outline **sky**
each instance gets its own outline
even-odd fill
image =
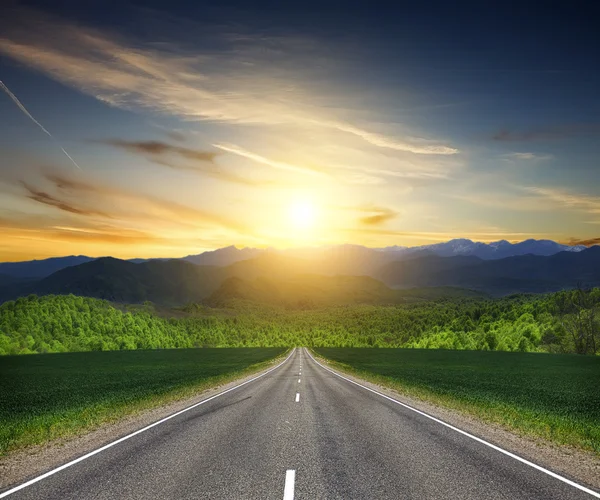
[[[554,2],[550,5],[472,2],[188,2],[4,1],[0,30],[0,262],[76,254],[122,257],[178,257],[230,245],[278,248],[355,243],[372,247],[421,245],[462,237],[480,241],[550,239],[570,244],[600,242],[600,35],[585,2]]]

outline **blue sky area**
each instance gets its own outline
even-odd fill
[[[349,243],[373,246],[414,245],[463,237],[484,241],[546,238],[569,243],[597,243],[600,226],[600,40],[593,11],[583,3],[540,3],[377,2],[12,2],[8,2],[0,24],[0,113],[0,226],[6,235],[0,242],[0,260],[20,260],[76,253],[125,257],[178,256],[229,245],[281,247]]]

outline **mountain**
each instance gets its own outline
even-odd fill
[[[77,256],[73,256],[50,258],[46,259],[20,262],[12,262],[0,263],[0,274],[11,276],[17,278],[43,278],[50,275],[55,272],[64,268],[81,264],[94,260],[93,258],[81,255]]]
[[[271,297],[277,303],[303,302],[312,297],[319,303],[361,302],[376,303],[400,300],[397,289],[432,287],[455,287],[499,295],[521,292],[548,292],[576,286],[579,282],[587,286],[600,286],[600,245],[577,251],[565,251],[546,256],[528,254],[488,260],[472,255],[440,257],[427,247],[408,254],[349,245],[298,251],[281,252],[272,250],[262,251],[254,258],[239,261],[227,266],[199,265],[180,259],[165,260],[155,259],[137,263],[108,257],[93,260],[87,257],[78,257],[89,261],[61,269],[41,279],[22,278],[0,273],[0,302],[29,294],[73,294],[102,298],[119,302],[141,303],[147,300],[166,306],[179,305],[211,298],[216,303],[225,298]],[[454,251],[469,244],[464,240],[453,245]],[[237,278],[244,282],[226,281],[230,278]],[[395,290],[391,295],[385,290],[389,287]],[[70,262],[66,257],[59,265]],[[234,255],[240,250],[232,249]]]
[[[309,274],[300,274],[291,276],[284,280],[274,280],[268,277],[261,277],[250,281],[236,277],[227,278],[216,291],[211,294],[203,303],[215,307],[226,307],[238,300],[302,309],[350,304],[393,304],[433,300],[450,297],[463,297],[480,298],[486,295],[472,291],[453,288],[432,288],[404,290],[394,290],[379,281],[367,276],[325,276]]]
[[[489,243],[474,242],[467,239],[454,239],[447,242],[412,247],[394,246],[382,248],[369,248],[358,245],[340,245],[306,248],[285,249],[285,250],[227,247],[194,255],[189,255],[180,259],[194,264],[225,267],[238,262],[251,259],[267,254],[274,254],[311,261],[313,265],[312,272],[333,275],[337,274],[370,275],[386,263],[409,257],[429,254],[443,257],[460,256],[474,256],[486,260],[502,259],[508,257],[528,254],[549,256],[563,251],[578,252],[585,250],[586,246],[568,246],[549,240],[528,240],[513,244],[505,240]],[[70,256],[31,261],[0,263],[0,273],[19,278],[42,278],[62,269],[94,260],[94,258],[85,256]],[[172,259],[144,259],[139,258],[128,260],[136,264],[159,260],[166,261]]]
[[[383,252],[399,255],[411,254],[420,251],[428,251],[440,257],[448,257],[461,255],[478,257],[485,260],[503,259],[508,257],[531,254],[535,255],[548,256],[564,251],[573,252],[579,252],[588,248],[582,245],[572,246],[562,244],[549,240],[540,240],[530,239],[513,244],[505,240],[488,243],[477,242],[467,239],[454,239],[447,242],[411,247],[400,247],[396,246],[383,248]]]
[[[183,260],[199,265],[227,266],[236,262],[253,258],[266,251],[265,250],[253,248],[245,248],[239,249],[233,245],[216,250],[204,252],[200,254],[183,257]]]
[[[392,287],[453,286],[485,291],[499,295],[521,292],[548,292],[576,286],[580,283],[586,286],[600,286],[600,247],[596,246],[577,252],[562,252],[548,256],[525,255],[493,260],[484,260],[477,257],[448,257],[428,256],[389,263],[381,267],[373,276]]]
[[[386,262],[366,276],[364,271],[378,262],[366,249],[335,247],[309,259],[286,256],[278,252],[266,252],[253,259],[239,261],[229,266],[199,266],[183,260],[153,260],[137,263],[111,258],[101,258],[62,269],[40,280],[19,280],[13,277],[3,278],[0,282],[8,280],[0,289],[0,300],[6,300],[29,294],[72,294],[102,298],[119,302],[139,303],[147,300],[166,306],[178,305],[205,300],[219,305],[230,299],[251,300],[283,304],[298,303],[330,304],[347,302],[392,303],[406,301],[406,290],[401,295],[397,289],[432,287],[456,287],[500,295],[517,292],[548,292],[576,286],[580,282],[586,285],[600,285],[600,247],[593,247],[580,252],[562,252],[549,256],[526,255],[488,261],[474,256],[441,257],[425,252],[405,256],[402,260]]]
[[[6,274],[0,274],[0,287],[7,286],[12,286],[23,283],[29,281],[31,280],[27,278],[21,278],[13,276]]]
[[[3,287],[0,298],[4,300],[32,293],[40,295],[53,294],[72,294],[101,298],[118,302],[139,303],[149,300],[163,305],[177,305],[192,301],[198,301],[212,293],[224,279],[223,273],[219,268],[211,266],[198,266],[181,260],[159,261],[152,260],[138,264],[108,257],[95,260],[75,266],[65,268],[39,281],[13,287]]]
[[[362,276],[328,276],[301,274],[291,276],[284,280],[275,280],[269,277],[260,277],[253,280],[246,280],[236,277],[227,278],[219,288],[204,301],[208,305],[221,307],[225,306],[234,299],[303,308],[326,305],[356,303],[393,303],[398,301],[398,293],[380,282],[370,277]]]
[[[275,254],[263,254],[256,258],[238,262],[227,267],[211,266],[200,266],[180,259],[164,260],[150,260],[137,263],[108,257],[100,258],[75,266],[67,267],[43,279],[0,286],[0,301],[8,300],[33,293],[38,295],[57,294],[71,294],[101,298],[117,302],[134,303],[150,301],[169,306],[201,301],[215,291],[225,279],[234,276],[247,280],[268,276],[274,279],[286,279],[298,272],[310,270],[310,263]]]

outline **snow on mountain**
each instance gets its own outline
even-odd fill
[[[571,246],[562,244],[549,240],[538,240],[530,239],[514,244],[504,240],[488,243],[477,242],[467,239],[454,239],[447,242],[411,247],[404,247],[394,246],[381,249],[381,251],[392,252],[400,256],[410,254],[419,251],[430,251],[436,255],[444,257],[457,256],[476,256],[485,260],[499,259],[508,257],[528,254],[550,256],[562,251],[577,252],[587,249],[584,245]]]

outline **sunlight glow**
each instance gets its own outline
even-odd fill
[[[297,229],[307,229],[314,226],[316,215],[316,210],[314,204],[307,200],[297,200],[292,203],[289,208],[289,216],[293,226]]]

